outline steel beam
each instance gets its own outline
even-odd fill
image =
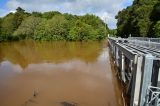
[[[137,64],[136,62],[135,66],[132,76],[133,76],[132,89],[131,93],[132,92],[131,96],[130,105],[131,106],[138,106],[139,98],[140,87],[141,77],[141,71],[143,59],[143,56],[138,56],[137,59]]]
[[[152,71],[153,65],[153,56],[150,54],[148,54],[144,56],[144,59],[142,67],[142,71],[141,84],[139,96],[139,101],[138,106],[147,106],[146,102],[147,100],[147,92],[148,88],[151,84]]]
[[[134,60],[136,53],[135,53],[127,48],[121,44],[118,43],[117,46],[119,50],[119,51],[123,52],[126,57],[131,60]]]
[[[121,56],[121,77],[124,83],[126,82],[125,73],[125,57],[122,51]]]

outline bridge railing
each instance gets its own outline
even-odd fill
[[[157,104],[155,105],[160,106],[160,88],[158,87],[149,86],[148,89],[147,93],[148,95],[147,101],[146,104],[148,105]]]
[[[159,91],[154,89],[154,91],[152,88],[155,87],[158,89],[160,86],[158,83],[160,83],[160,52],[156,50],[159,50],[157,49],[153,49],[153,47],[148,47],[148,41],[142,40],[128,39],[116,38],[110,37],[109,39],[108,37],[109,46],[112,54],[114,58],[115,64],[118,68],[119,69],[118,74],[123,82],[127,85],[126,91],[125,93],[131,97],[130,102],[130,106],[160,106],[158,103],[160,98]],[[155,42],[151,42],[152,44],[152,46],[159,47],[156,45],[160,45],[160,43]],[[155,97],[155,93],[157,93],[156,100],[154,99]]]
[[[130,37],[127,39],[132,40],[138,40],[142,41],[155,42],[160,43],[160,38],[154,38],[142,37]]]

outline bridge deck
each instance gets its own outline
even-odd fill
[[[152,106],[160,106],[160,79],[160,72],[159,74],[160,66],[160,39],[156,38],[130,38],[126,39],[118,38],[114,38],[110,37],[109,39],[108,37],[109,46],[112,54],[115,60],[115,64],[119,69],[119,74],[121,79],[127,86],[126,91],[125,93],[130,96],[130,106],[145,106],[143,105]]]

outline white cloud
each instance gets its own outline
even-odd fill
[[[110,28],[115,28],[116,26],[116,21],[115,16],[118,12],[120,10],[125,7],[126,4],[128,4],[128,0],[9,0],[6,4],[9,10],[14,10],[19,6],[23,8],[27,11],[29,12],[34,11],[39,11],[43,12],[48,11],[59,11],[63,13],[70,13],[74,14],[81,15],[88,13],[95,14],[102,18],[104,20],[105,16],[107,20],[108,21],[106,21]],[[129,1],[132,2],[132,0]]]
[[[11,10],[9,11],[4,9],[0,9],[0,17],[3,17],[7,14],[12,12],[13,13],[17,12],[15,10]]]
[[[106,12],[102,12],[104,11],[95,13],[97,16],[101,17],[102,20],[104,20],[104,22],[108,24],[110,28],[115,28],[115,23],[116,25],[117,21],[114,17],[115,17],[115,14],[110,13]]]
[[[0,17],[6,16],[5,15],[9,12],[4,9],[0,9]]]

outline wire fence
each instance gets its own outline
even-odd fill
[[[127,39],[132,40],[138,40],[142,41],[155,42],[160,43],[160,38],[153,38],[141,37],[130,37]]]

